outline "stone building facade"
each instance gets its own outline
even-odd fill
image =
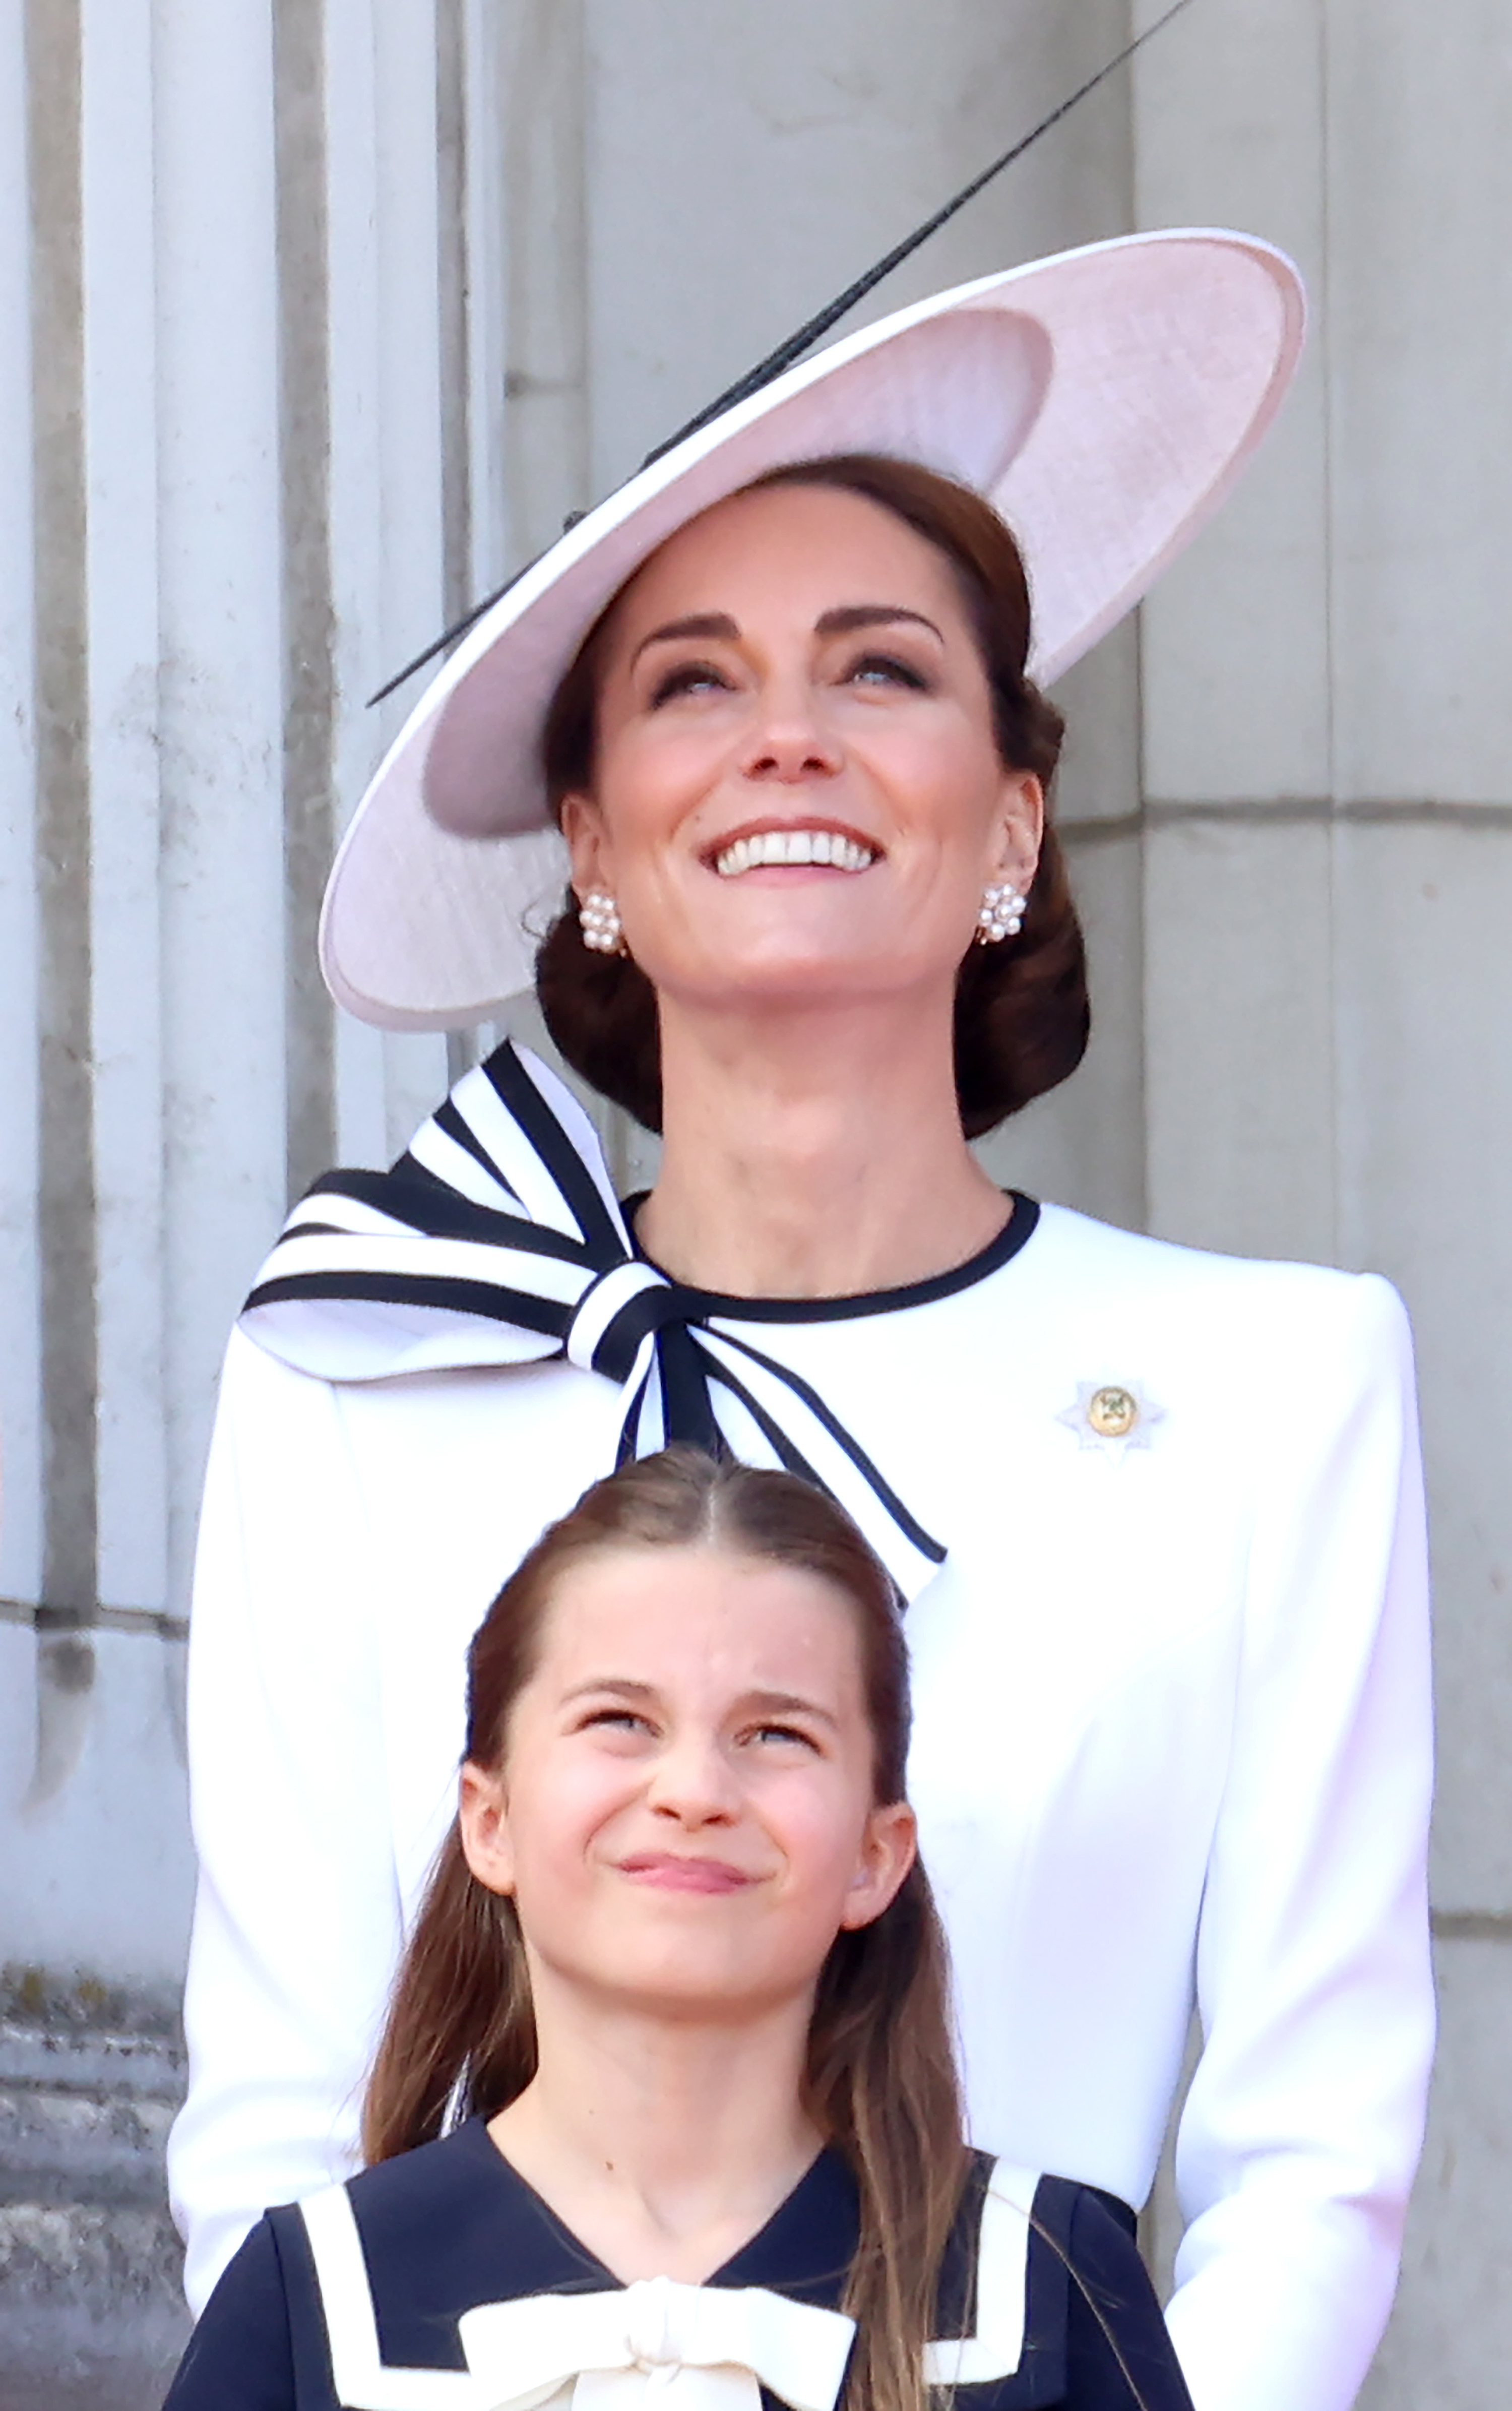
[[[153,2155],[177,2077],[171,2024],[193,1877],[182,1765],[182,1655],[196,1496],[224,1330],[289,1196],[328,1161],[383,1161],[432,1103],[471,1042],[383,1038],[335,1018],[313,972],[313,916],[336,830],[405,703],[364,709],[378,680],[1158,12],[1144,0],[0,0],[0,156],[26,166],[0,186],[0,2405],[143,2400],[173,2332]],[[991,1143],[992,1165],[1022,1185],[1181,1240],[1383,1269],[1403,1288],[1419,1333],[1438,1586],[1443,1766],[1435,1870],[1445,2046],[1403,2298],[1368,2398],[1372,2411],[1484,2411],[1512,2352],[1512,1389],[1501,1374],[1512,1291],[1512,692],[1505,563],[1512,556],[1511,20],[1497,0],[1195,0],[1175,22],[876,297],[879,311],[945,282],[1137,225],[1234,223],[1296,253],[1317,307],[1301,382],[1246,486],[1140,616],[1065,682],[1074,735],[1060,804],[1092,935],[1098,1032],[1078,1078]]]

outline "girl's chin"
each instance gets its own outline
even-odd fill
[[[736,2028],[766,2019],[789,2000],[807,2016],[814,1980],[811,1976],[795,1980],[786,1971],[771,1970],[763,1977],[754,1974],[748,1965],[690,1967],[682,1956],[675,1963],[627,1967],[619,1958],[612,1967],[597,1971],[578,1970],[574,1980],[590,1997],[620,2015],[672,2024],[713,2024]]]

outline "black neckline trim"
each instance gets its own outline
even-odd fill
[[[999,1270],[1023,1250],[1041,1218],[1040,1203],[1023,1192],[1009,1191],[1012,1210],[1002,1228],[985,1247],[959,1265],[917,1282],[869,1292],[818,1298],[749,1297],[698,1289],[675,1281],[679,1296],[691,1301],[692,1316],[700,1320],[716,1317],[750,1322],[796,1323],[849,1320],[931,1304],[967,1289]],[[648,1192],[640,1191],[623,1201],[623,1212],[636,1256],[670,1281],[673,1278],[641,1247],[635,1229],[635,1213]]]

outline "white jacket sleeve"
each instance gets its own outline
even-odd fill
[[[383,1726],[369,1573],[371,1546],[336,1399],[327,1385],[288,1369],[235,1334],[228,1352],[202,1511],[190,1644],[189,1735],[194,1824],[200,1868],[185,2000],[191,2087],[169,2147],[170,2193],[188,2248],[186,2291],[196,2311],[260,2212],[349,2172],[356,2163],[360,2092],[400,1944],[401,1913],[382,1761]]]
[[[1169,2318],[1198,2411],[1347,2411],[1380,2338],[1393,2292],[1406,2199],[1419,2151],[1433,2024],[1424,1850],[1431,1783],[1431,1730],[1424,1534],[1409,1337],[1401,1303],[1386,1282],[1368,1277],[1334,1287],[1273,1378],[1235,1389],[1235,1426],[1256,1448],[1261,1470],[1230,1766],[1205,1890],[1196,1973],[1204,2046],[1180,2125],[1175,2172],[1186,2222]]]

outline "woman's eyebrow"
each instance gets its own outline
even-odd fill
[[[815,635],[829,636],[897,622],[909,622],[925,627],[943,646],[944,638],[938,625],[924,615],[905,606],[868,603],[836,606],[822,613],[815,623]],[[726,613],[705,613],[686,616],[664,624],[641,639],[631,658],[632,665],[647,648],[658,643],[701,637],[731,641],[738,640],[740,631],[734,619]]]
[[[905,606],[878,604],[858,604],[836,607],[821,614],[815,624],[815,633],[821,636],[840,635],[869,627],[902,621],[924,626],[943,644],[943,636],[938,625],[924,615]]]
[[[650,646],[660,642],[696,637],[707,637],[733,640],[738,638],[739,631],[734,619],[723,613],[693,614],[669,622],[651,632],[640,641],[632,656],[632,664]]]

